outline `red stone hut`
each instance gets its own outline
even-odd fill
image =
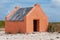
[[[41,8],[39,4],[35,4],[34,7],[29,7],[23,8],[15,7],[13,11],[12,9],[12,12],[8,15],[5,17],[5,32],[8,33],[16,33],[20,32],[21,33],[25,33],[38,32],[46,32],[48,27],[48,18],[45,14]]]

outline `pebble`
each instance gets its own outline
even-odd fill
[[[54,33],[42,32],[37,32],[26,34],[5,34],[5,32],[4,31],[0,31],[0,40],[60,40],[60,33],[54,32]]]

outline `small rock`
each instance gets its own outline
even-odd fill
[[[7,37],[6,39],[8,39]]]
[[[60,37],[56,37],[58,40]]]
[[[55,39],[51,39],[49,40],[53,40]]]

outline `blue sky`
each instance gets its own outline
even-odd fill
[[[7,15],[13,10],[15,6],[24,7],[28,7],[35,6],[33,5],[37,3],[40,4],[41,7],[45,13],[47,15],[50,22],[60,22],[60,0],[0,0],[0,20],[4,20],[6,15]]]

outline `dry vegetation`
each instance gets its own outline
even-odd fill
[[[0,28],[4,28],[5,24],[4,21],[0,21]]]
[[[49,22],[48,28],[48,32],[60,32],[60,22]],[[0,28],[4,28],[5,24],[5,22],[4,21],[0,21]]]
[[[51,32],[60,32],[60,22],[50,22],[49,24],[48,31]]]

